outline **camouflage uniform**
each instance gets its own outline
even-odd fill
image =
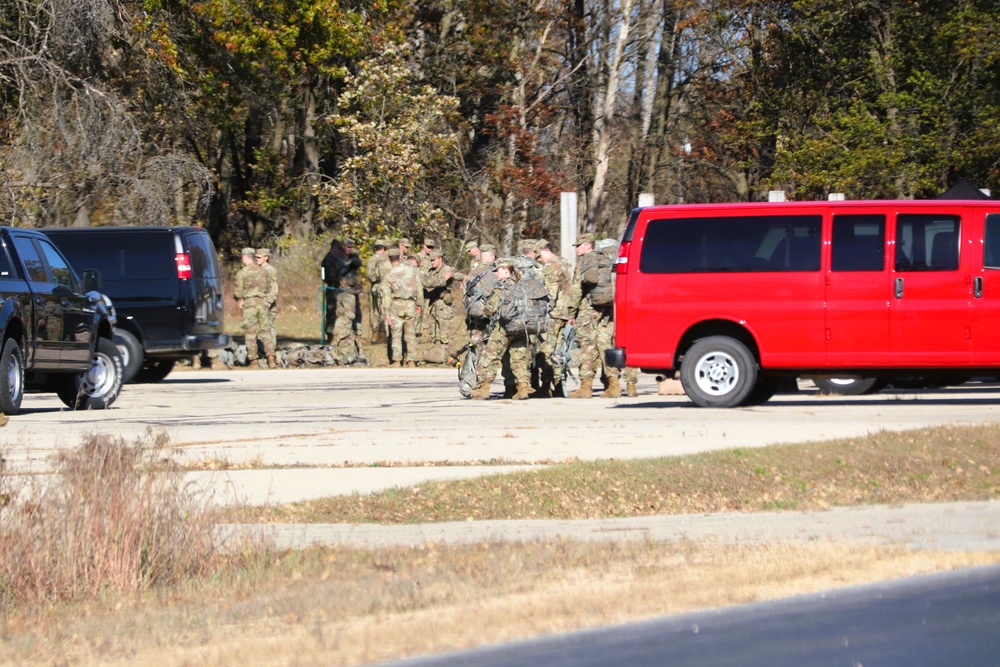
[[[234,295],[236,299],[242,302],[242,326],[244,330],[248,364],[254,362],[258,359],[257,338],[259,337],[263,340],[265,355],[272,358],[275,354],[275,343],[271,333],[272,321],[269,315],[271,280],[263,267],[255,265],[246,265],[237,274],[235,282]]]
[[[371,332],[372,342],[376,342],[380,334],[386,333],[385,314],[382,306],[380,284],[391,267],[387,253],[383,250],[372,255],[367,262],[366,271],[370,287],[371,311]],[[388,240],[380,239],[376,241],[376,246],[385,247],[389,245]]]
[[[598,369],[603,370],[604,377],[609,385],[609,390],[601,395],[609,398],[613,392],[610,388],[619,386],[620,369],[605,365],[603,351],[613,346],[614,323],[613,314],[613,306],[593,306],[587,295],[590,289],[588,285],[596,284],[598,271],[597,260],[601,258],[597,251],[592,250],[578,257],[576,270],[567,295],[566,305],[569,313],[576,321],[577,330],[576,334],[579,342],[581,359],[580,369],[581,388],[571,396],[576,397],[589,397],[590,390]],[[592,242],[592,237],[584,234],[578,241],[578,245],[587,242]]]
[[[570,317],[569,311],[566,304],[572,272],[569,262],[561,256],[555,255],[547,263],[543,263],[543,278],[550,295],[550,300],[553,305],[550,316],[549,330],[544,337],[540,350],[543,356],[540,387],[543,392],[557,390],[562,381],[562,364],[552,364],[552,356],[559,344],[562,331]],[[541,241],[539,245],[544,246],[545,242]]]
[[[530,390],[531,373],[530,368],[531,342],[528,337],[522,334],[508,334],[499,322],[491,319],[493,326],[487,333],[489,338],[479,365],[477,390],[487,389],[500,371],[505,354],[509,359],[509,365],[519,393],[514,397],[526,398]],[[516,284],[511,277],[498,283],[486,301],[484,313],[491,318],[498,312],[506,297],[506,292]],[[526,392],[521,395],[522,387]]]
[[[415,365],[417,350],[415,323],[416,313],[422,302],[423,287],[419,271],[407,262],[403,261],[394,264],[380,285],[383,307],[389,322],[391,345],[391,356],[390,363],[400,362],[404,365]],[[398,252],[394,249],[389,252],[396,257]]]
[[[453,286],[463,280],[463,275],[450,266],[442,262],[437,268],[433,267],[433,261],[441,256],[440,251],[433,251],[430,255],[432,264],[422,274],[427,306],[427,318],[430,342],[436,345],[446,345],[453,346],[455,341],[454,332],[454,301]]]

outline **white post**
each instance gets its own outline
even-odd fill
[[[577,192],[562,192],[561,197],[561,237],[560,254],[569,260],[575,268],[575,248],[574,244],[577,238],[578,220],[577,215]]]
[[[638,208],[646,207],[655,205],[655,195],[652,193],[640,193],[638,199]]]

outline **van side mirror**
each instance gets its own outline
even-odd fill
[[[95,269],[88,269],[83,271],[83,291],[88,292],[93,291],[100,292],[102,282],[100,272]]]

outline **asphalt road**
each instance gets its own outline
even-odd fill
[[[0,432],[0,441],[8,472],[46,472],[54,452],[77,445],[87,433],[108,433],[130,439],[143,437],[147,430],[167,433],[177,458],[207,469],[191,474],[193,480],[215,489],[217,501],[286,502],[341,493],[366,492],[433,479],[453,479],[572,459],[635,458],[682,454],[721,448],[826,439],[938,424],[995,422],[1000,386],[980,384],[920,393],[902,392],[862,397],[825,397],[809,390],[777,397],[763,406],[726,410],[697,408],[683,396],[658,396],[654,377],[641,375],[638,398],[574,400],[553,399],[469,401],[459,397],[454,369],[337,368],[289,370],[177,370],[161,383],[127,386],[109,411],[69,412],[53,394],[31,393],[24,398],[23,413],[12,418]],[[498,381],[493,396],[502,392]]]
[[[452,654],[388,663],[393,667],[518,667],[537,664],[552,667],[649,667],[655,665],[683,667],[825,667],[834,665],[896,667],[994,667],[1000,663],[1000,566],[989,566],[729,608],[561,635]]]

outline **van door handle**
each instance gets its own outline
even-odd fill
[[[897,277],[895,280],[895,298],[899,299],[903,298],[904,292],[904,279],[901,277]]]
[[[973,278],[973,290],[974,298],[982,298],[983,294],[983,278],[980,276]]]

